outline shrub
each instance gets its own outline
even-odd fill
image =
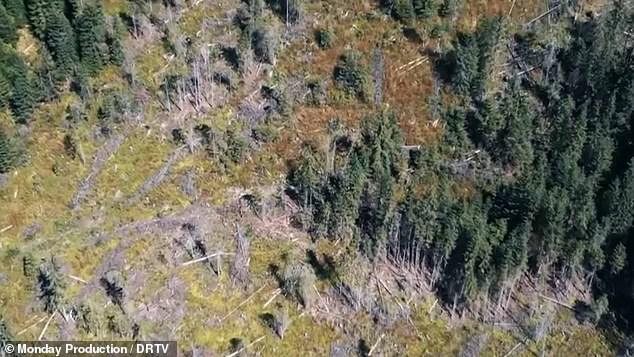
[[[288,265],[284,272],[283,277],[282,291],[288,298],[294,298],[305,307],[310,307],[313,301],[314,296],[313,293],[313,288],[316,278],[314,273],[307,265]]]
[[[120,272],[116,271],[108,271],[100,280],[101,284],[105,290],[107,295],[116,306],[122,307],[125,298],[124,281],[123,277]]]
[[[440,16],[448,18],[452,18],[457,15],[460,5],[461,0],[444,0],[439,9],[439,14]]]
[[[5,346],[7,342],[9,342],[13,340],[13,336],[7,325],[1,315],[0,317],[0,350],[1,348],[4,352],[4,346]]]
[[[232,282],[245,288],[248,287],[250,278],[249,278],[250,246],[250,242],[247,235],[238,225],[235,237],[235,242],[236,246],[234,258],[230,268],[230,277]]]
[[[278,131],[275,126],[274,126],[269,123],[262,123],[255,127],[252,131],[252,137],[257,141],[266,143],[273,142],[279,135]]]
[[[226,140],[227,144],[227,148],[225,154],[226,158],[231,162],[236,164],[240,162],[248,151],[249,145],[242,135],[238,132],[231,130],[227,132],[227,138]]]
[[[88,120],[87,116],[84,110],[81,105],[75,104],[67,105],[64,116],[66,121],[68,122],[70,126],[75,126],[79,124]]]
[[[583,323],[587,322],[593,324],[598,324],[601,319],[609,309],[609,303],[606,296],[603,295],[594,299],[591,304],[578,300],[576,302],[574,306],[575,315],[578,320]]]
[[[127,337],[132,335],[133,326],[130,326],[130,322],[121,312],[116,309],[111,309],[107,313],[106,317],[107,323],[107,329],[115,336],[119,338]]]
[[[418,19],[428,19],[432,17],[437,9],[436,8],[437,6],[435,0],[412,0],[413,7],[415,14]]]
[[[75,138],[70,134],[66,134],[63,139],[64,149],[65,153],[72,159],[74,160],[77,156],[77,144]]]
[[[325,86],[324,82],[319,79],[312,79],[307,82],[308,95],[307,93],[306,100],[307,104],[311,105],[318,106],[325,104],[327,96],[326,86]]]
[[[319,47],[323,49],[331,48],[333,44],[334,38],[334,36],[331,31],[330,31],[326,29],[320,29],[315,32],[315,39]]]
[[[283,21],[287,24],[296,24],[301,20],[303,11],[302,2],[301,0],[268,0],[273,10],[279,17]]]
[[[415,17],[414,8],[411,0],[396,0],[393,7],[392,12],[392,16],[397,20],[404,22],[409,22]]]
[[[81,330],[88,334],[96,335],[100,329],[100,325],[96,315],[90,305],[82,304],[76,308],[77,319],[76,317],[77,324]]]
[[[438,39],[440,38],[449,31],[449,27],[448,23],[444,22],[441,23],[436,25],[431,29],[430,36],[432,39]]]
[[[49,313],[52,313],[58,309],[62,302],[65,286],[58,262],[53,257],[49,263],[42,265],[39,270],[38,277],[38,286],[39,296],[44,306],[44,310]]]
[[[362,100],[366,100],[368,96],[368,72],[366,67],[362,63],[362,57],[360,53],[355,51],[350,51],[345,53],[340,57],[339,61],[334,70],[334,79],[338,87]]]
[[[292,104],[288,94],[287,88],[273,86],[263,85],[261,91],[262,97],[268,101],[265,106],[265,110],[269,118],[274,117],[276,113],[283,118],[287,118],[291,113],[292,108]]]
[[[35,259],[32,254],[26,254],[23,258],[23,272],[24,276],[30,278],[35,276],[37,269],[37,268],[35,264]]]
[[[8,172],[14,167],[17,162],[17,156],[16,151],[13,144],[0,128],[0,174]]]
[[[380,6],[384,12],[388,14],[391,13],[394,7],[394,4],[396,0],[379,0]]]
[[[290,319],[288,314],[288,310],[285,308],[280,308],[276,313],[274,317],[273,326],[272,326],[274,331],[279,338],[283,340],[285,332],[287,330],[290,324]]]
[[[255,56],[256,60],[263,63],[274,64],[275,60],[275,52],[277,45],[277,40],[275,35],[269,30],[263,27],[257,27],[253,32],[252,36],[251,43]]]

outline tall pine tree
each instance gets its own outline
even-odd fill
[[[117,17],[113,21],[113,27],[112,31],[108,32],[106,40],[107,42],[109,53],[109,62],[114,65],[118,66],[122,65],[125,58],[125,54],[123,50],[120,37],[122,32],[121,28],[121,24]]]
[[[62,72],[68,74],[72,73],[72,69],[78,59],[75,46],[75,40],[73,30],[67,18],[60,12],[58,12],[53,14],[49,17],[46,32],[46,42],[56,64]]]
[[[59,263],[52,257],[50,262],[41,266],[38,273],[38,286],[39,296],[44,306],[44,310],[49,313],[55,313],[62,303],[65,286],[62,273],[61,274]]]
[[[6,9],[6,10],[13,19],[16,27],[21,27],[27,23],[26,14],[26,10],[25,5],[23,0],[3,0],[2,3]]]
[[[49,6],[46,0],[25,0],[26,9],[26,13],[30,24],[31,30],[35,36],[41,39],[45,39],[46,29],[46,23],[48,15],[48,10]]]
[[[10,142],[8,137],[7,137],[2,129],[0,129],[0,174],[6,173],[10,171],[13,166],[15,162],[15,157],[11,142]]]
[[[431,18],[434,14],[436,12],[437,8],[436,0],[412,0],[413,7],[417,18],[422,20]]]
[[[8,108],[10,102],[12,86],[11,83],[1,71],[0,72],[0,110],[2,110]]]
[[[14,46],[17,40],[16,26],[13,17],[10,15],[2,4],[0,4],[0,41]]]
[[[90,5],[85,7],[81,14],[78,18],[76,27],[81,61],[84,68],[88,73],[93,74],[100,70],[104,63],[104,59],[107,59],[108,52],[103,53],[102,48],[105,42],[105,22],[101,8],[95,5]]]
[[[17,72],[13,84],[13,91],[10,102],[12,111],[15,119],[17,123],[26,124],[30,120],[34,102],[33,93],[33,89],[29,80],[27,77],[27,72],[26,68],[23,68]]]

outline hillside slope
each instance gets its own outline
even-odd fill
[[[129,340],[177,340],[182,354],[288,356],[540,355],[564,356],[615,355],[627,333],[629,293],[618,287],[618,280],[632,282],[629,262],[634,176],[631,165],[631,49],[632,11],[625,3],[449,0],[341,1],[337,0],[89,1],[82,5],[70,0],[49,11],[42,28],[31,10],[37,1],[3,0],[1,13],[16,26],[7,36],[1,27],[3,69],[0,80],[0,339]],[[22,74],[32,90],[32,103],[22,103]],[[26,5],[21,22],[12,4]],[[101,23],[103,31],[85,29]],[[99,45],[83,46],[96,38]]]

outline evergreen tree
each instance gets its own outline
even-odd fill
[[[25,63],[16,50],[12,47],[8,45],[0,43],[0,63],[2,63],[2,66],[0,66],[0,71],[11,84],[12,86],[16,77],[22,73],[26,73],[27,67]]]
[[[46,101],[53,100],[59,92],[58,84],[64,82],[68,77],[69,69],[58,66],[53,59],[53,56],[47,48],[41,48],[40,55],[41,60],[38,67],[35,70],[36,81],[34,81],[33,88],[33,94],[37,101]]]
[[[444,139],[447,146],[453,151],[461,151],[469,146],[469,140],[465,126],[466,118],[466,113],[460,108],[454,108],[445,113],[443,117],[447,123],[447,127],[444,133]]]
[[[461,5],[462,0],[444,0],[441,5],[439,9],[439,15],[443,17],[449,18],[453,18],[458,15],[458,11]]]
[[[483,147],[491,152],[495,152],[498,144],[498,134],[504,124],[504,117],[497,107],[496,101],[488,97],[482,104],[478,111],[474,113],[474,117],[471,123],[472,127],[470,131],[472,134],[472,139],[476,145]]]
[[[4,354],[6,344],[14,340],[14,338],[6,323],[2,317],[1,315],[0,317],[0,348],[3,352]]]
[[[302,0],[268,0],[272,5],[273,10],[277,13],[280,18],[284,21],[286,25],[296,24],[301,20],[303,11]]]
[[[14,46],[17,40],[16,26],[13,19],[2,4],[0,2],[0,41]]]
[[[23,268],[23,275],[28,278],[32,278],[36,276],[37,270],[38,270],[35,261],[35,259],[32,254],[28,253],[23,256],[22,262]]]
[[[19,28],[26,24],[27,20],[26,15],[26,8],[25,10],[24,0],[2,0],[2,3],[8,13],[14,20],[15,26]]]
[[[89,74],[93,74],[100,70],[104,63],[104,55],[107,59],[108,53],[102,53],[101,48],[105,42],[105,25],[102,11],[100,7],[91,5],[85,7],[83,11],[77,20],[77,38],[79,46],[79,51],[83,67]]]
[[[389,176],[398,177],[401,167],[401,146],[403,142],[396,115],[393,112],[387,111],[365,118],[362,123],[361,134],[361,142],[358,148],[365,165],[370,168],[370,174],[374,178],[381,178]]]
[[[630,162],[630,166],[623,178],[615,180],[607,195],[607,207],[609,214],[609,220],[613,233],[625,233],[632,225],[634,221],[634,158]]]
[[[511,85],[509,92],[502,101],[501,113],[506,116],[506,122],[503,128],[500,132],[499,145],[500,147],[496,149],[496,154],[503,164],[515,167],[523,167],[527,165],[532,161],[533,155],[531,140],[532,140],[531,134],[533,131],[533,120],[529,105],[526,99],[526,95],[520,88],[519,80],[515,80]]]
[[[0,73],[0,110],[8,108],[11,98],[11,94],[12,86],[10,82],[2,72],[1,70]]]
[[[406,197],[406,201],[400,206],[401,219],[399,223],[399,251],[395,253],[414,264],[421,264],[420,258],[424,255],[426,259],[430,255],[432,244],[437,237],[441,232],[440,209],[438,206],[438,199],[434,195],[421,199],[420,194],[416,192],[417,183],[409,187]]]
[[[118,66],[122,65],[125,59],[125,54],[124,54],[120,40],[118,36],[114,34],[110,34],[107,39],[107,43],[109,51],[109,62],[114,65]]]
[[[328,236],[333,238],[350,237],[351,229],[357,219],[362,190],[364,186],[365,170],[361,165],[355,154],[345,173],[335,173],[330,176],[327,183],[324,188],[324,198],[329,204],[330,219],[327,230]]]
[[[544,198],[544,202],[536,219],[537,233],[541,240],[540,254],[538,257],[540,264],[539,269],[542,263],[548,265],[554,263],[560,255],[562,247],[564,246],[564,239],[568,230],[568,210],[570,206],[570,201],[567,192],[560,189],[552,189]]]
[[[48,14],[48,5],[46,0],[25,0],[26,12],[29,22],[31,26],[31,30],[35,36],[41,39],[45,39],[46,29],[46,25]]]
[[[41,266],[38,273],[38,285],[39,297],[44,305],[44,310],[49,313],[53,313],[59,308],[62,303],[65,284],[63,280],[63,276],[60,271],[60,267],[55,259],[52,257],[50,263]]]
[[[504,281],[517,274],[523,270],[527,263],[528,259],[528,243],[530,235],[530,225],[528,222],[524,222],[511,231],[510,231],[505,240],[502,244],[498,245],[497,250],[496,264],[497,268],[499,281]]]
[[[366,100],[368,96],[368,73],[366,68],[362,62],[362,57],[360,53],[353,51],[348,51],[341,56],[338,63],[335,68],[333,74],[335,82],[340,88],[362,100]]]
[[[502,20],[501,17],[484,18],[480,23],[476,32],[472,34],[459,34],[454,53],[455,65],[453,80],[454,87],[458,93],[465,96],[469,95],[475,99],[479,99],[483,96],[490,73],[489,68],[492,62],[492,57],[503,32]]]
[[[466,96],[471,94],[474,88],[475,81],[479,73],[478,69],[479,63],[479,49],[475,36],[468,34],[460,34],[456,45],[454,57],[456,58],[455,68],[452,79],[452,83],[457,93]]]
[[[88,75],[85,70],[81,67],[75,69],[73,76],[73,79],[71,83],[71,88],[84,102],[88,100],[92,95],[90,84],[88,80]]]
[[[359,153],[361,164],[368,168],[368,176],[369,182],[361,197],[358,221],[361,237],[360,243],[363,251],[371,257],[375,257],[381,253],[387,241],[388,226],[392,213],[392,197],[394,193],[395,179],[399,177],[401,170],[401,151],[402,139],[396,116],[393,112],[382,112],[364,119],[362,123],[360,144],[356,149]]]
[[[589,130],[589,134],[590,136],[586,142],[584,147],[581,161],[583,165],[584,172],[587,176],[591,176],[598,179],[608,172],[612,164],[616,143],[606,130],[598,129],[596,130]]]
[[[46,43],[52,55],[54,61],[63,73],[68,74],[72,73],[73,67],[78,60],[76,52],[74,35],[73,30],[67,18],[61,13],[55,13],[50,16],[48,20],[47,27]]]
[[[436,0],[412,0],[413,7],[415,14],[417,18],[422,20],[431,18],[434,14],[436,12],[437,8]]]
[[[388,239],[388,226],[392,216],[391,208],[392,198],[394,194],[395,182],[394,178],[386,173],[382,173],[378,176],[373,177],[373,181],[365,191],[361,203],[359,210],[359,226],[361,235],[360,244],[361,249],[369,258],[373,258],[383,255]]]
[[[617,274],[621,272],[625,266],[627,259],[627,252],[625,247],[620,241],[614,249],[611,257],[610,266],[610,272],[613,274]]]
[[[98,108],[97,116],[102,133],[107,136],[111,133],[113,125],[116,120],[116,115],[114,103],[114,99],[111,95],[104,98],[102,105]]]
[[[251,35],[251,48],[253,49],[255,56],[257,60],[264,63],[273,64],[275,60],[275,50],[276,44],[274,35],[267,29],[263,26],[256,26],[253,31]]]
[[[13,91],[10,104],[15,119],[18,123],[25,124],[30,120],[34,102],[33,94],[31,85],[27,77],[26,68],[20,68],[15,74],[15,78],[13,82]]]
[[[479,288],[484,285],[491,276],[490,271],[492,248],[489,239],[489,235],[500,236],[506,227],[486,224],[486,212],[482,210],[479,204],[475,203],[465,208],[459,220],[460,224],[457,253],[451,261],[450,270],[450,278],[444,283],[446,292],[450,295],[457,297],[462,301],[475,298],[479,292]]]
[[[415,10],[412,4],[412,0],[395,0],[393,7],[392,14],[395,19],[400,21],[407,22],[411,21],[415,16]]]
[[[456,246],[460,233],[460,224],[462,211],[462,207],[454,202],[447,191],[447,186],[440,191],[438,198],[438,208],[439,232],[434,238],[432,245],[432,256],[434,271],[437,275],[439,270],[443,269],[449,260]]]
[[[474,79],[472,91],[472,96],[482,96],[485,91],[487,82],[490,75],[490,68],[494,61],[493,57],[504,31],[503,28],[503,20],[500,15],[495,17],[486,17],[480,21],[475,35],[478,48],[478,72]]]
[[[118,66],[122,65],[125,59],[125,54],[123,50],[120,38],[122,32],[120,20],[116,17],[113,24],[113,30],[107,34],[106,42],[107,42],[109,53],[109,62],[114,65]]]
[[[302,152],[302,158],[300,164],[291,171],[289,175],[289,184],[291,188],[296,194],[298,200],[304,209],[308,209],[314,205],[319,203],[321,199],[321,167],[320,160],[312,147],[306,146]]]
[[[15,161],[15,154],[13,149],[12,144],[9,139],[0,128],[0,175],[9,172],[13,168]]]
[[[80,14],[81,10],[81,0],[64,0],[63,7],[63,12],[65,16],[69,21],[73,25]]]
[[[494,193],[493,206],[491,210],[491,217],[498,219],[507,219],[511,228],[533,219],[541,204],[544,192],[544,184],[540,178],[533,175],[529,172],[524,174],[516,181],[511,184],[503,184],[498,187]]]

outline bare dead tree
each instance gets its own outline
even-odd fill
[[[250,242],[240,226],[237,223],[236,228],[236,233],[234,237],[236,246],[234,259],[230,268],[230,277],[232,282],[236,285],[240,285],[244,288],[248,287],[249,279],[250,247]]]
[[[382,102],[383,98],[383,92],[384,70],[384,56],[382,48],[376,47],[373,52],[373,71],[374,93],[374,101],[376,106],[380,106]]]
[[[124,142],[125,136],[121,134],[110,137],[103,146],[99,148],[97,152],[89,174],[82,180],[76,193],[69,205],[72,209],[77,208],[86,197],[92,188],[97,177],[104,167],[109,158],[117,151],[120,145]]]
[[[167,77],[165,77],[163,87],[164,87],[166,107],[169,113],[172,109],[171,103],[171,100],[169,88],[169,83],[167,79]]]
[[[480,356],[481,352],[485,345],[488,339],[488,335],[484,334],[478,334],[473,336],[472,336],[459,354],[460,357],[475,357]]]
[[[213,109],[214,105],[214,84],[212,72],[212,66],[209,60],[210,55],[209,46],[212,44],[207,44],[201,48],[201,55],[203,59],[204,63],[205,73],[206,85],[209,87],[205,90],[211,94],[211,99],[207,102]]]
[[[195,170],[191,169],[184,174],[181,184],[181,189],[190,199],[195,200],[198,198],[198,191],[196,185]]]
[[[441,95],[440,91],[441,87],[440,79],[435,72],[432,75],[433,82],[432,83],[432,94],[430,98],[430,108],[432,119],[435,121],[440,119],[441,107]]]
[[[274,314],[265,314],[265,322],[273,331],[280,339],[283,339],[286,331],[290,324],[290,319],[288,313],[288,309],[285,307],[279,306],[277,310]]]
[[[182,111],[184,107],[184,103],[186,94],[185,85],[185,80],[181,77],[179,77],[176,84],[177,88],[176,88],[178,100],[178,104],[176,105],[180,111]]]
[[[179,160],[184,156],[185,151],[185,147],[182,146],[173,151],[168,158],[164,164],[160,167],[158,171],[154,174],[138,189],[136,193],[131,196],[128,200],[128,204],[132,204],[136,202],[144,196],[149,192],[160,185],[162,181],[166,178],[169,173],[170,168]]]
[[[187,253],[191,260],[182,264],[184,266],[199,262],[202,262],[212,272],[216,275],[219,275],[221,270],[222,256],[227,253],[219,253],[209,254],[209,250],[207,245],[204,240],[201,230],[193,223],[186,223],[181,226],[182,234],[176,241]]]
[[[201,89],[202,78],[201,77],[201,58],[200,54],[195,56],[192,62],[192,78],[193,76],[192,85],[192,94],[194,98],[195,107],[199,108],[202,103],[202,97],[203,97]]]

